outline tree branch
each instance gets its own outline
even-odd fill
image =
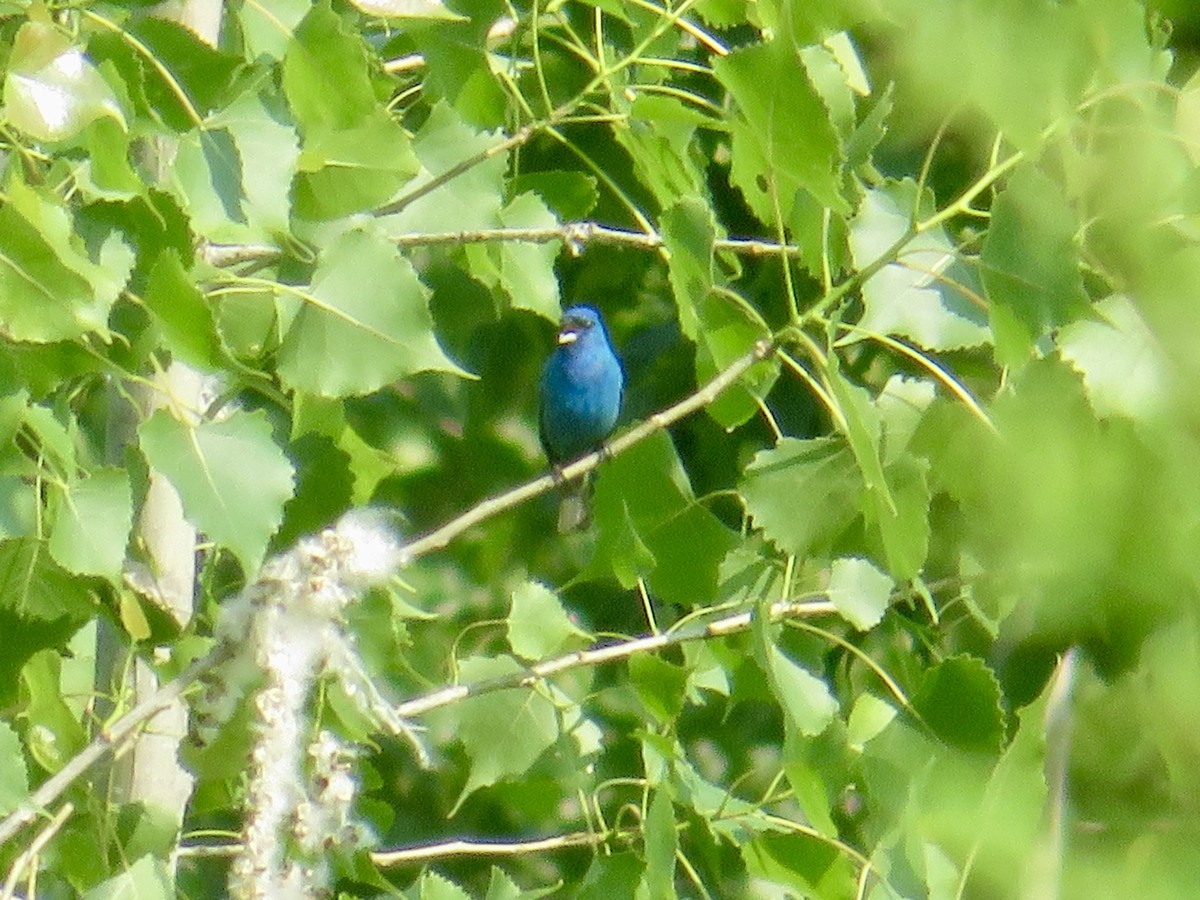
[[[693,394],[671,407],[653,415],[607,444],[602,450],[591,453],[563,468],[558,478],[548,473],[506,492],[484,500],[461,515],[435,530],[405,545],[404,551],[409,561],[444,547],[455,537],[477,524],[550,490],[562,480],[575,480],[596,468],[603,459],[614,456],[651,435],[711,403],[753,365],[768,358],[775,352],[776,346],[772,340],[761,339],[751,351],[739,358]]]
[[[693,641],[745,631],[751,626],[752,612],[745,611],[711,621],[703,625],[678,631],[646,636],[575,652],[537,663],[526,670],[474,683],[447,686],[401,703],[396,709],[397,716],[409,718],[473,697],[502,690],[532,686],[542,679],[559,672],[626,659],[639,653],[648,652]],[[831,614],[837,611],[832,601],[778,601],[770,607],[769,615],[772,621],[790,618]]]
[[[478,229],[469,231],[413,233],[394,236],[393,241],[399,248],[407,248],[485,243],[514,242],[541,244],[560,242],[576,256],[587,244],[612,245],[652,251],[662,249],[664,241],[660,234],[614,228],[593,221],[576,221],[548,227]],[[225,268],[244,263],[272,263],[283,257],[280,248],[265,244],[228,244],[205,243],[200,250],[203,260],[216,267]],[[753,257],[786,255],[797,258],[801,252],[799,246],[747,238],[727,238],[714,240],[714,251]]]
[[[33,792],[27,802],[0,821],[0,845],[4,844],[26,825],[36,820],[42,811],[52,803],[78,778],[92,766],[133,736],[143,723],[179,699],[192,683],[227,657],[227,651],[221,648],[194,662],[184,671],[140,702],[108,728],[102,729],[93,741]]]
[[[375,851],[370,854],[373,863],[381,867],[393,867],[461,856],[504,857],[538,853],[574,847],[601,845],[617,835],[583,831],[524,841],[507,841],[458,839],[432,844],[388,851]]]

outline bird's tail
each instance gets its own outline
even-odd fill
[[[590,526],[592,519],[591,501],[593,492],[591,474],[577,481],[565,484],[560,488],[561,496],[557,527],[559,534],[566,534],[584,529]]]

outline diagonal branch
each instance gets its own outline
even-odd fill
[[[400,717],[408,718],[473,697],[502,690],[532,686],[542,679],[559,672],[626,659],[635,655],[689,642],[741,632],[750,629],[753,612],[745,611],[714,620],[697,627],[650,635],[572,653],[536,663],[526,670],[470,684],[451,685],[401,703],[395,711]],[[793,601],[777,601],[769,609],[770,620],[775,621],[790,618],[832,614],[837,612],[834,604],[827,600]]]
[[[777,346],[772,340],[761,339],[752,350],[736,360],[700,389],[672,407],[655,414],[610,442],[601,450],[589,454],[563,468],[558,478],[551,474],[544,475],[499,495],[484,500],[446,524],[406,545],[404,549],[408,561],[444,547],[453,539],[475,525],[552,489],[562,480],[575,480],[596,468],[603,459],[613,456],[711,403],[753,365],[772,356]]]

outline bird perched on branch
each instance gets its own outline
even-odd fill
[[[542,374],[539,425],[541,444],[555,472],[586,453],[600,449],[615,427],[622,403],[624,375],[621,363],[613,349],[602,317],[594,307],[572,306],[564,312],[557,339],[557,347],[546,363]],[[590,518],[588,479],[579,484],[565,487],[557,529],[562,533],[586,526]]]

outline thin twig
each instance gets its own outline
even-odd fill
[[[220,648],[209,655],[194,662],[186,669],[99,733],[88,745],[34,791],[27,802],[0,821],[0,845],[4,844],[26,825],[36,820],[44,809],[52,803],[78,778],[92,766],[130,738],[143,723],[181,697],[185,690],[201,676],[226,658],[229,649]]]
[[[431,860],[462,856],[490,857],[532,854],[574,847],[600,845],[611,839],[613,835],[581,831],[539,839],[520,841],[455,839],[449,841],[388,851],[376,851],[369,854],[373,863],[381,867],[392,867],[426,862]]]
[[[375,210],[373,214],[377,216],[386,216],[398,213],[420,198],[425,196],[478,165],[524,144],[540,129],[556,122],[563,114],[553,115],[544,123],[526,125],[507,138],[459,162],[393,201]]]
[[[0,900],[10,900],[14,895],[17,883],[20,879],[22,874],[33,862],[45,846],[61,828],[74,809],[74,805],[68,802],[63,805],[31,843],[14,862],[0,893]]]
[[[473,697],[502,690],[532,686],[548,676],[572,669],[600,665],[687,642],[742,632],[750,628],[752,611],[745,611],[717,619],[696,627],[642,637],[571,653],[537,663],[525,670],[471,684],[450,685],[401,703],[396,710],[398,717],[409,718]],[[837,610],[832,602],[823,600],[797,601],[784,600],[771,604],[769,614],[772,621],[796,617],[834,614]]]
[[[578,479],[598,466],[602,460],[620,453],[654,433],[709,405],[755,363],[765,360],[775,352],[776,344],[770,340],[764,339],[757,342],[752,350],[736,360],[696,392],[670,408],[653,415],[607,444],[603,449],[589,454],[563,468],[558,476],[548,473],[500,494],[482,501],[455,519],[406,545],[404,551],[410,560],[445,547],[450,541],[473,526],[554,488],[561,482]]]

